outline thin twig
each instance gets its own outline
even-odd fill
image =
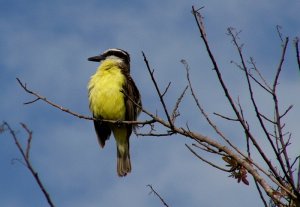
[[[28,102],[25,102],[22,104],[26,105],[31,104],[39,100],[41,100],[41,98],[37,98],[33,100]],[[18,78],[17,80],[19,81]]]
[[[185,87],[185,88],[178,99],[177,100],[175,105],[171,116],[172,122],[173,123],[174,123],[176,118],[179,114],[178,109],[181,102],[188,88],[188,86]]]
[[[260,187],[255,179],[253,179],[255,183],[257,189],[259,193],[259,195],[265,207],[268,207],[268,205],[266,201],[260,188]]]
[[[167,92],[171,84],[171,83],[170,81],[162,94],[162,97],[164,97],[164,96]]]
[[[201,142],[197,141],[198,144],[200,144],[200,146],[198,145],[193,143],[192,146],[198,148],[202,150],[213,154],[217,154],[221,156],[227,156],[227,155],[218,149],[214,149],[206,143]]]
[[[258,73],[263,82],[266,86],[265,86],[261,83],[249,72],[248,73],[248,74],[253,81],[254,79],[254,83],[255,82],[266,91],[270,93],[271,94],[272,94],[271,90],[266,82],[263,78],[260,73],[256,68],[256,66],[254,66],[255,71]],[[246,70],[239,64],[234,61],[231,61],[231,63],[235,64],[237,68],[238,68],[242,71]],[[251,60],[250,63],[252,64],[254,63],[251,63]]]
[[[298,155],[294,160],[292,164],[291,165],[292,169],[293,168],[299,158],[300,161],[300,155]]]
[[[68,109],[67,109],[52,102],[48,100],[47,99],[47,98],[42,96],[35,92],[27,88],[26,84],[22,83],[20,79],[18,78],[16,78],[20,86],[28,93],[36,97],[37,97],[34,101],[30,101],[23,104],[30,104],[36,102],[37,100],[41,100],[53,106],[54,107],[59,109],[70,114],[79,118],[90,120],[94,120],[93,118],[81,115],[73,112]]]
[[[293,105],[290,105],[285,111],[282,115],[279,116],[279,119],[283,118],[293,107]]]
[[[220,113],[213,112],[213,114],[227,120],[232,121],[240,121],[236,118],[232,118],[224,115],[218,114]]]
[[[248,159],[251,160],[250,144],[250,140],[249,133],[246,132],[250,131],[250,127],[248,123],[245,119],[242,106],[241,105],[239,97],[238,98],[238,105],[240,112],[242,118],[245,123],[246,123],[247,127],[247,131],[245,131],[246,143],[247,149]]]
[[[271,88],[265,79],[262,75],[258,68],[257,67],[253,57],[250,57],[250,63],[252,64],[253,68],[263,82],[264,84],[264,85],[268,88],[264,90],[268,91],[270,94],[271,92]]]
[[[152,132],[146,133],[136,133],[137,136],[148,136],[159,137],[163,137],[170,136],[176,133],[172,131],[171,131],[167,133],[150,133]]]
[[[143,58],[144,56],[144,61],[146,65],[148,71],[150,75],[152,81],[155,87],[157,93],[159,97],[161,103],[165,112],[165,114],[168,120],[172,130],[173,126],[173,124],[171,118],[169,114],[162,94],[154,77],[153,70],[152,72],[148,61],[144,53],[145,52],[142,52]]]
[[[263,114],[259,112],[259,116],[260,116],[267,121],[273,124],[276,124],[276,122],[267,117]]]
[[[160,195],[160,194],[153,189],[152,185],[148,184],[147,187],[149,187],[151,190],[150,194],[151,193],[153,193],[158,197],[165,207],[170,207],[168,205]]]
[[[280,60],[277,70],[273,84],[273,92],[276,91],[276,86],[278,85],[278,81],[280,73],[281,73],[283,64],[285,59],[285,55],[289,40],[288,36],[287,38],[286,36],[285,42],[284,42],[282,51]]]
[[[25,155],[27,160],[28,159],[29,161],[30,154],[30,150],[32,138],[32,131],[28,129],[28,127],[23,123],[21,123],[21,126],[24,128],[28,135],[27,144],[26,151]]]
[[[300,191],[300,159],[299,159],[298,160],[299,165],[298,163],[298,167],[297,180],[298,178],[297,183],[297,191]],[[298,155],[298,159],[299,157]]]
[[[295,45],[296,53],[296,58],[298,66],[299,72],[300,70],[300,61],[299,46],[299,39],[297,36],[294,41]]]
[[[276,27],[277,33],[282,43],[284,42],[283,37],[283,35],[281,31],[282,27],[280,25],[276,25]]]
[[[185,145],[190,151],[191,152],[198,158],[202,161],[212,166],[213,167],[225,172],[231,172],[231,170],[228,170],[217,165],[213,163],[212,162],[205,159],[195,152],[191,147],[186,144]]]

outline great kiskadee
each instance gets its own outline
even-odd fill
[[[107,120],[126,121],[135,121],[141,109],[135,105],[132,100],[141,107],[141,96],[133,80],[130,75],[130,56],[126,51],[119,49],[108,49],[99,55],[88,58],[89,61],[101,62],[95,74],[91,78],[88,84],[89,98],[89,106],[94,118],[99,119],[94,121],[94,125],[100,146],[103,148],[106,140],[108,140],[112,131],[116,141],[117,149],[117,172],[119,176],[126,176],[127,173],[131,172],[131,167],[129,147],[129,139],[132,132],[133,126],[128,124],[112,123],[102,122],[101,119]]]

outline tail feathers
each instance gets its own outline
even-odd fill
[[[94,121],[94,125],[95,129],[98,139],[98,141],[101,147],[103,148],[105,145],[105,141],[108,140],[111,134],[111,130],[108,124],[100,121]]]
[[[118,176],[122,177],[127,175],[127,174],[131,172],[131,164],[129,151],[129,147],[127,144],[126,146],[118,145],[117,148],[117,170]]]

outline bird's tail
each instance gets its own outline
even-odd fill
[[[129,147],[129,139],[131,132],[131,128],[129,128],[125,126],[126,127],[113,127],[113,132],[116,140],[117,150],[117,172],[120,177],[126,176],[127,174],[131,172],[131,167]]]
[[[117,172],[120,177],[121,177],[128,175],[126,174],[131,172],[131,164],[129,150],[129,143],[124,143],[120,144],[117,144]]]

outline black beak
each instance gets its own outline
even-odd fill
[[[88,61],[99,62],[105,59],[102,55],[98,55],[96,56],[90,57],[89,56]]]

